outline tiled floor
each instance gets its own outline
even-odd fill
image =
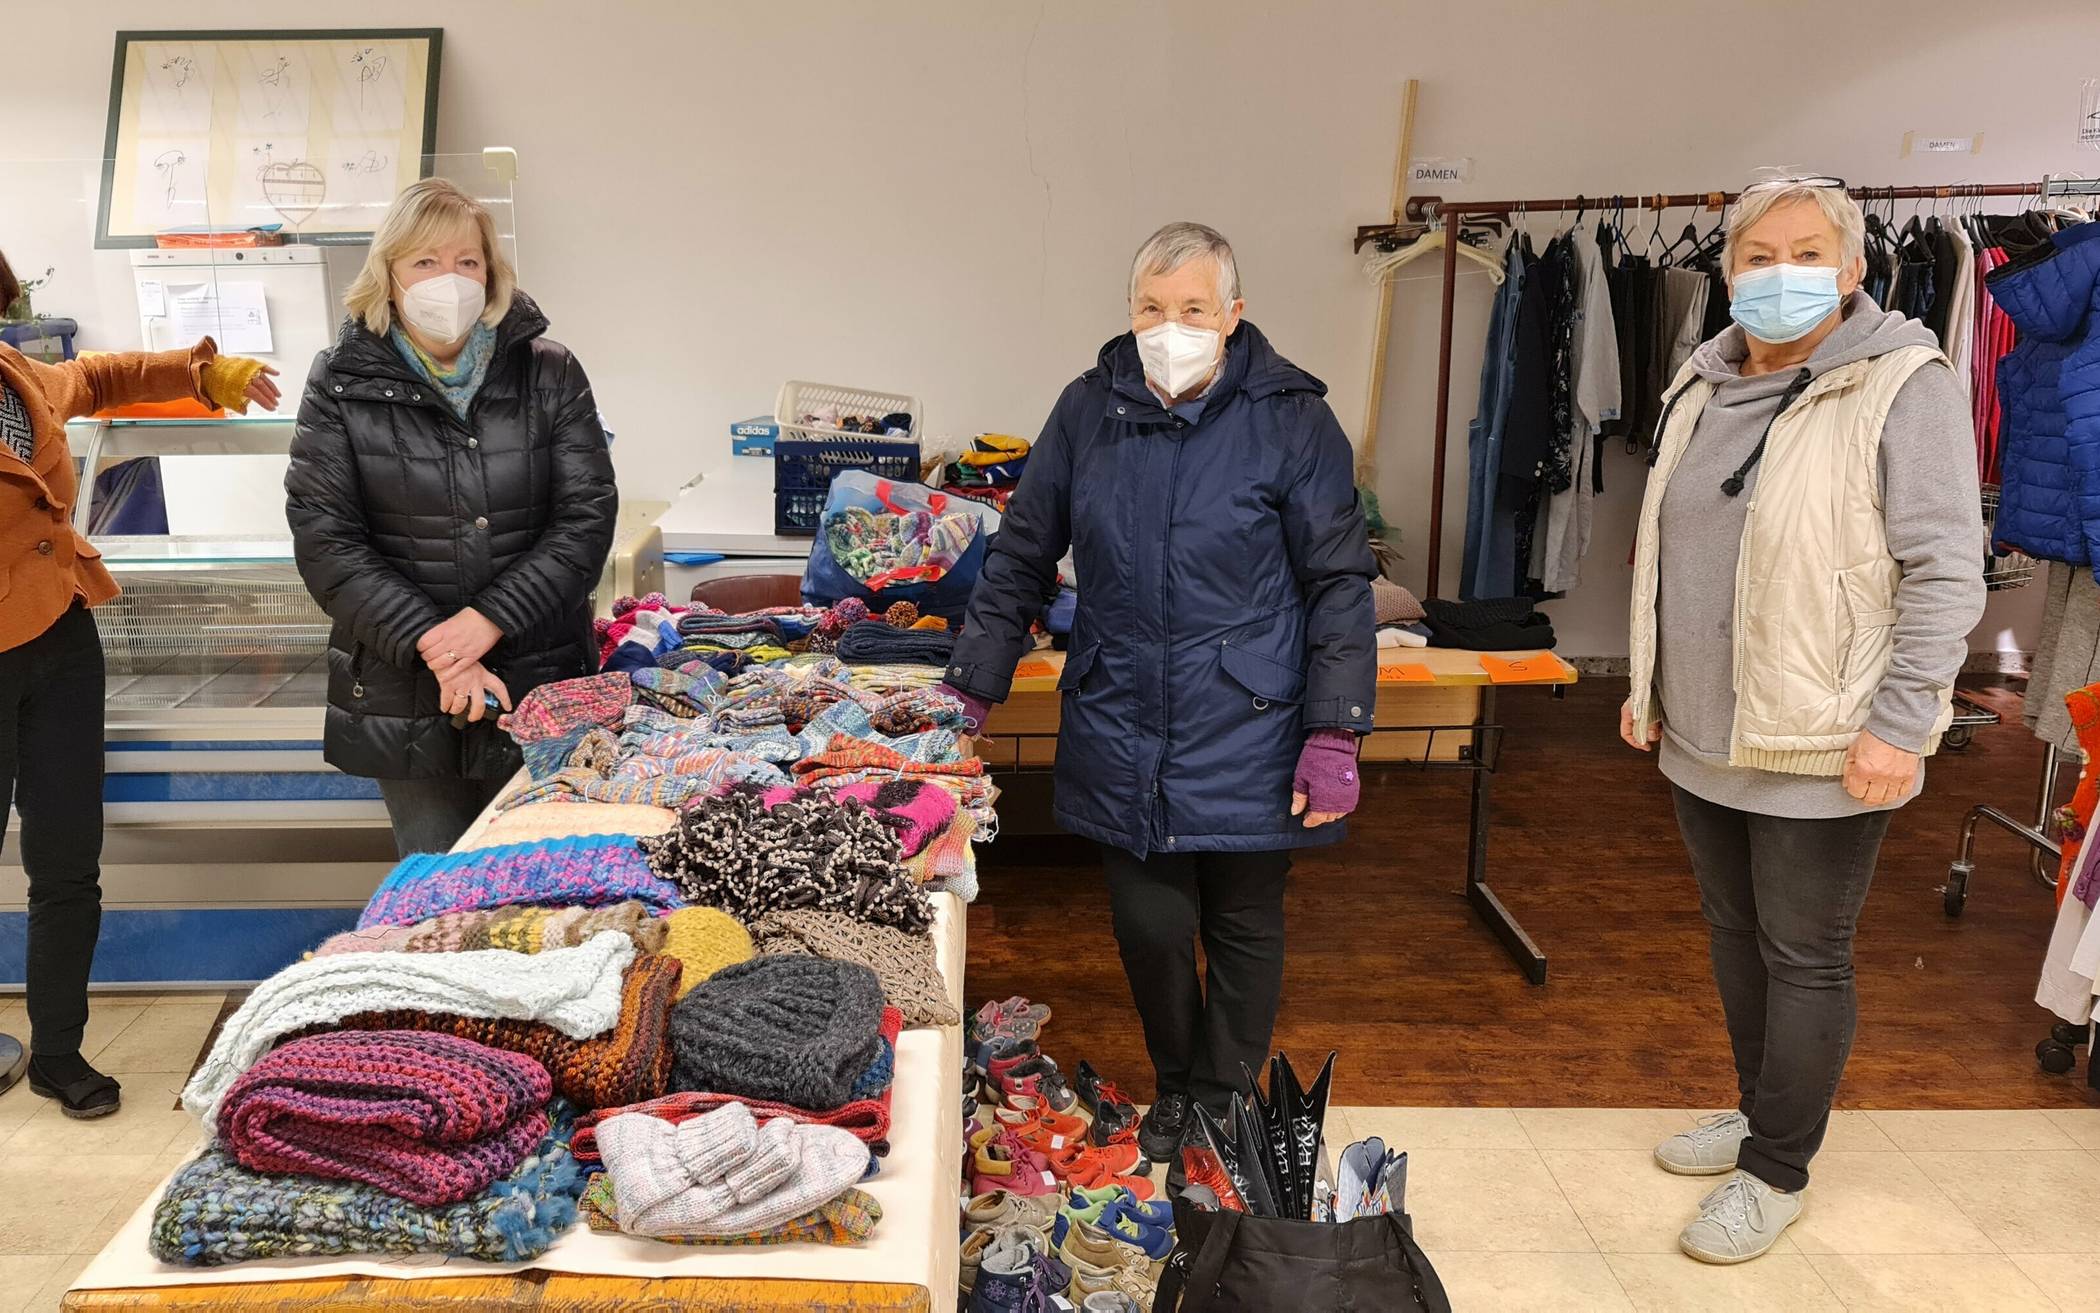
[[[1678,1253],[1675,1236],[1715,1180],[1672,1177],[1653,1166],[1654,1143],[1695,1120],[1694,1111],[1344,1108],[1329,1121],[1329,1140],[1375,1134],[1410,1153],[1409,1206],[1418,1236],[1459,1310],[1785,1310],[2073,1310],[2100,1313],[2100,1109],[2000,1112],[1836,1112],[1803,1217],[1765,1259],[1734,1268],[1707,1267]]]
[[[74,1277],[193,1146],[198,1132],[196,1121],[173,1106],[224,999],[219,993],[97,995],[82,1053],[124,1085],[124,1105],[116,1115],[89,1123],[66,1120],[55,1104],[32,1095],[22,1082],[0,1096],[0,1313],[55,1309]],[[0,1031],[27,1039],[27,1020],[21,996],[0,997]]]
[[[1767,1258],[1737,1268],[1707,1268],[1677,1253],[1674,1238],[1713,1181],[1670,1177],[1648,1157],[1656,1140],[1693,1122],[1695,1111],[1609,1109],[1338,1108],[1329,1121],[1330,1144],[1374,1134],[1410,1153],[1409,1208],[1457,1310],[1784,1310],[2058,1310],[2100,1313],[2100,1109],[2003,1112],[1838,1112],[1802,1219]],[[87,1055],[126,1083],[124,1111],[100,1123],[71,1123],[20,1086],[0,1097],[0,1312],[53,1309],[75,1275],[192,1145],[194,1124],[171,1104],[220,1006],[216,994],[98,998]],[[20,998],[0,998],[0,1031],[26,1031]]]

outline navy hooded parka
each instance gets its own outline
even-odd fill
[[[1032,622],[1056,591],[1058,561],[1071,550],[1080,602],[1062,678],[1055,811],[1065,829],[1145,858],[1152,852],[1271,851],[1325,844],[1343,837],[1340,822],[1310,830],[1290,814],[1293,774],[1308,729],[1370,730],[1377,674],[1370,580],[1377,572],[1354,487],[1352,449],[1324,399],[1325,385],[1280,356],[1252,324],[1242,321],[1229,341],[1223,371],[1193,423],[1169,412],[1147,386],[1131,333],[1107,343],[1096,366],[1066,388],[1037,443],[976,587],[948,675],[949,684],[989,703],[1005,700]]]

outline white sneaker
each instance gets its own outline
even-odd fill
[[[1751,1174],[1739,1170],[1701,1202],[1701,1213],[1680,1235],[1680,1248],[1694,1259],[1711,1264],[1728,1265],[1753,1260],[1770,1250],[1788,1227],[1801,1217],[1805,1205],[1800,1192],[1782,1194]]]
[[[1703,1118],[1694,1128],[1669,1137],[1655,1149],[1655,1161],[1665,1170],[1678,1175],[1720,1175],[1736,1170],[1740,1145],[1749,1135],[1748,1119],[1739,1112],[1732,1111]]]

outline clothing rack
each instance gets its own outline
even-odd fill
[[[1408,199],[1402,222],[1358,227],[1355,240],[1356,250],[1371,242],[1388,243],[1413,239],[1428,225],[1440,224],[1443,231],[1438,369],[1425,598],[1440,597],[1442,536],[1447,458],[1454,310],[1460,228],[1469,220],[1531,214],[1629,209],[1661,211],[1685,207],[1720,211],[1738,199],[1739,192],[1711,192],[1640,195],[1610,194],[1526,200],[1448,200],[1433,195]],[[2100,181],[2079,179],[2057,180],[2046,177],[2037,182],[1906,187],[1853,187],[1849,194],[1864,201],[1935,200],[1989,197],[2032,197],[2041,203],[2054,196],[2100,195]]]

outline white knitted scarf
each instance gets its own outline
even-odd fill
[[[532,954],[497,949],[450,953],[357,953],[313,958],[293,964],[261,984],[223,1027],[211,1051],[183,1091],[184,1107],[213,1127],[219,1102],[229,1088],[284,1035],[367,1011],[414,1010],[462,1016],[544,1022],[572,1039],[588,1039],[611,1028],[619,1018],[624,974],[636,955],[631,937],[608,929],[579,946]]]

